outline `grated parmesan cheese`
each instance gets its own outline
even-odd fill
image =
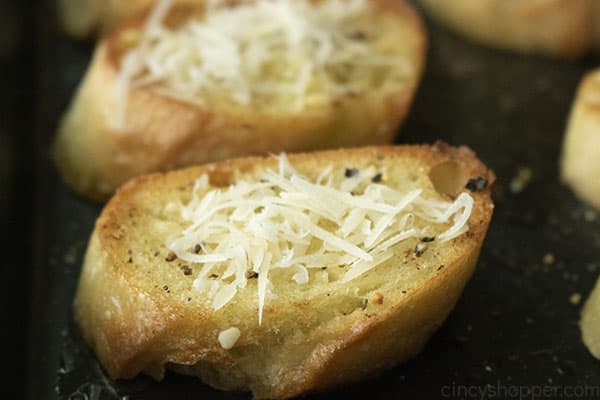
[[[232,348],[239,339],[241,335],[241,333],[239,329],[235,327],[232,327],[227,329],[220,332],[218,336],[218,340],[223,349],[228,350]]]
[[[311,284],[311,270],[316,281],[332,282],[328,273],[317,275],[323,267],[344,266],[346,271],[336,284],[346,284],[391,259],[395,254],[395,246],[409,239],[430,236],[432,231],[439,232],[435,241],[446,242],[466,232],[474,201],[468,193],[463,192],[452,202],[428,199],[420,189],[402,192],[370,179],[379,172],[372,166],[361,171],[351,178],[334,179],[335,174],[343,175],[343,171],[327,168],[313,181],[297,172],[283,153],[279,158],[278,170],[267,170],[253,181],[242,180],[224,189],[211,189],[207,175],[203,175],[196,181],[191,199],[187,204],[180,206],[180,214],[187,227],[166,245],[180,260],[202,265],[192,287],[206,295],[216,312],[234,299],[238,291],[246,287],[250,279],[257,278],[258,322],[262,324],[264,306],[273,289],[270,273],[275,270],[288,270],[292,281],[299,285]],[[343,189],[348,179],[357,180],[353,194]]]
[[[131,87],[152,86],[162,94],[186,101],[202,104],[209,98],[211,102],[224,101],[244,106],[290,107],[299,112],[307,107],[326,104],[332,95],[355,94],[371,90],[397,91],[414,69],[398,55],[400,51],[397,46],[381,40],[383,30],[376,24],[361,22],[360,18],[373,10],[367,0],[324,0],[314,4],[308,0],[268,0],[242,1],[236,4],[226,0],[207,0],[203,17],[191,19],[175,28],[166,27],[162,22],[168,14],[174,0],[160,0],[148,19],[137,43],[122,56],[116,92],[116,105],[125,114],[127,90]]]

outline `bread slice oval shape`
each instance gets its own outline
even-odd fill
[[[433,146],[371,147],[280,156],[243,158],[136,178],[120,188],[102,211],[90,240],[74,304],[74,319],[111,378],[131,378],[143,372],[161,380],[166,368],[196,376],[217,389],[251,391],[256,398],[287,398],[366,378],[415,356],[451,312],[473,271],[493,212],[491,189],[495,177],[468,148],[438,143]]]
[[[594,357],[600,359],[600,281],[598,281],[583,309],[580,324],[583,342],[588,348]]]
[[[526,53],[542,54],[559,57],[572,58],[581,56],[590,48],[592,21],[590,17],[593,0],[447,0],[419,0],[427,13],[451,29],[470,39],[486,45]]]
[[[286,151],[298,151],[391,143],[408,111],[423,68],[426,40],[422,23],[417,13],[404,1],[376,0],[338,0],[306,1],[259,0],[230,6],[219,5],[209,9],[175,3],[173,7],[156,7],[149,17],[126,22],[99,43],[89,69],[60,125],[54,149],[56,163],[66,183],[76,192],[97,200],[106,200],[118,186],[133,176],[239,156]]]
[[[571,110],[563,143],[561,153],[560,169],[563,182],[571,188],[578,197],[596,208],[600,208],[600,183],[596,178],[600,173],[599,149],[600,139],[600,71],[596,70],[586,74],[580,84],[574,101]]]

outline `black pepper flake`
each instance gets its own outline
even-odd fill
[[[188,297],[187,300],[189,302],[193,299],[190,297]]]
[[[435,237],[423,237],[422,239],[421,237],[421,242],[428,243],[433,242],[435,239]]]
[[[364,310],[367,308],[368,302],[368,298],[363,298],[362,301],[361,305],[361,309]]]
[[[359,172],[358,169],[354,168],[346,168],[345,170],[345,174],[344,174],[346,178],[350,178],[355,176],[358,175]]]
[[[366,33],[362,31],[359,31],[361,30],[353,32],[350,36],[350,38],[356,40],[365,40],[367,37]]]
[[[406,290],[402,290],[401,292],[402,294],[406,294],[408,292]]]
[[[414,251],[415,256],[420,257],[425,251],[427,249],[427,245],[424,243],[419,243],[415,246]]]
[[[165,285],[161,288],[165,291],[168,291],[169,289],[168,285]]]
[[[196,244],[193,249],[195,254],[199,254],[202,249],[202,246],[200,244]]]
[[[188,265],[183,265],[179,267],[185,276],[188,276],[192,275],[193,271]]]
[[[214,273],[210,274],[209,277],[211,279],[215,279],[219,277],[220,276]]]
[[[437,271],[443,270],[442,269],[446,266],[442,264],[443,265],[440,265],[437,269]]]
[[[372,177],[371,181],[374,183],[380,183],[382,181],[383,177],[382,173],[379,173]]]
[[[327,270],[327,267],[325,266],[320,268],[322,269],[320,270]]]
[[[247,271],[246,274],[246,278],[249,279],[254,279],[258,278],[259,274],[257,272],[253,271]]]
[[[133,261],[132,257],[129,257],[128,262],[129,263],[133,263]]]
[[[160,251],[156,251],[154,254],[154,257],[158,257],[160,255]]]
[[[470,191],[473,192],[478,192],[484,190],[488,185],[488,181],[485,179],[479,176],[479,177],[472,179],[469,180],[465,187]]]
[[[177,257],[175,253],[171,251],[172,252],[169,252],[164,261],[171,262],[177,259]]]

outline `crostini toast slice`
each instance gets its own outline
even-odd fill
[[[572,58],[581,56],[588,51],[591,41],[592,22],[590,16],[591,3],[596,0],[430,0],[420,0],[427,13],[451,29],[470,39],[490,46],[527,53],[541,54],[559,57]]]
[[[332,0],[310,1],[258,0],[254,2],[222,2],[212,8],[175,4],[170,8],[162,1],[148,17],[127,21],[99,43],[90,67],[73,101],[62,120],[54,147],[54,158],[64,180],[75,192],[100,201],[106,200],[118,186],[134,176],[238,156],[391,143],[407,113],[423,69],[426,41],[423,25],[417,13],[403,0]]]
[[[112,378],[131,378],[142,372],[161,380],[166,368],[200,377],[207,384],[225,390],[250,390],[256,398],[287,398],[368,377],[415,356],[443,322],[456,303],[474,269],[492,214],[491,186],[496,178],[467,147],[455,148],[440,142],[433,146],[376,147],[265,157],[244,158],[135,178],[120,189],[103,210],[89,244],[74,304],[74,318],[84,337]]]

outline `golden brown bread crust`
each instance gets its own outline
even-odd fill
[[[599,280],[586,303],[583,309],[580,324],[582,332],[582,339],[589,350],[596,358],[600,359],[600,280]]]
[[[97,200],[106,200],[120,184],[134,176],[238,156],[285,151],[296,151],[391,143],[409,108],[423,68],[426,43],[425,32],[420,18],[413,8],[403,1],[387,0],[371,0],[382,12],[398,17],[399,27],[406,35],[400,39],[406,49],[406,59],[413,67],[414,74],[407,78],[406,85],[396,93],[385,95],[372,93],[355,96],[343,95],[327,106],[308,108],[302,113],[291,112],[269,113],[246,108],[204,107],[183,102],[158,94],[148,87],[130,89],[124,129],[115,129],[111,124],[118,112],[114,94],[117,76],[117,64],[113,49],[119,37],[119,29],[99,44],[89,70],[60,126],[54,149],[54,157],[59,170],[67,184],[76,192]]]
[[[238,159],[133,179],[119,190],[101,213],[89,245],[74,305],[75,321],[112,378],[130,378],[142,372],[160,379],[166,366],[182,372],[197,375],[210,386],[230,390],[251,390],[256,398],[286,398],[367,377],[414,356],[442,323],[455,304],[473,271],[493,210],[489,188],[472,194],[476,201],[469,221],[470,231],[450,242],[438,253],[425,253],[422,268],[404,270],[403,274],[422,276],[416,284],[397,276],[401,259],[387,267],[379,266],[376,274],[362,276],[352,285],[361,290],[361,296],[383,295],[382,305],[371,302],[364,308],[359,297],[346,287],[318,289],[333,293],[318,292],[314,297],[296,296],[292,290],[271,300],[265,308],[263,326],[258,326],[253,291],[243,300],[228,306],[219,314],[198,303],[186,279],[164,260],[164,242],[170,231],[169,222],[159,213],[166,203],[189,195],[191,184],[203,173],[208,173],[212,185],[226,186],[239,177],[253,176],[263,169],[276,167],[275,158],[254,158]],[[457,191],[461,191],[468,179],[480,176],[492,184],[495,177],[468,148],[454,148],[441,143],[434,146],[374,147],[292,155],[288,159],[302,173],[317,173],[327,165],[387,165],[390,175],[406,175],[402,182],[409,186],[416,178],[428,190],[433,190],[427,174],[433,167],[453,163],[461,173]],[[242,335],[232,350],[224,350],[216,340],[217,334],[233,325],[240,328]],[[333,313],[338,304],[351,307],[342,313]]]
[[[528,53],[537,53],[553,56],[570,58],[582,56],[588,49],[591,37],[590,0],[420,0],[427,12],[435,19],[443,23],[453,30],[473,40],[491,46]]]
[[[562,149],[561,166],[561,175],[563,182],[569,186],[576,193],[578,197],[596,207],[600,209],[600,182],[596,177],[600,176],[600,161],[597,156],[600,142],[600,69],[587,74],[582,80],[572,107]]]
[[[58,11],[59,17],[63,30],[68,34],[79,39],[84,39],[96,34],[109,32],[123,20],[138,15],[147,11],[156,4],[156,0],[59,0],[59,7]],[[173,0],[178,4],[202,4],[205,0]]]

